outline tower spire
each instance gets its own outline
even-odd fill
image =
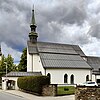
[[[32,14],[31,25],[35,25],[35,21],[34,10],[34,6],[33,4]]]
[[[37,28],[35,21],[34,10],[34,6],[33,4],[32,14],[31,25],[30,23],[31,32],[29,33],[29,37],[31,42],[36,43],[37,41],[38,34],[36,32],[36,26]]]

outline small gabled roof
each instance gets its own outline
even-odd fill
[[[15,77],[28,76],[38,76],[43,74],[40,72],[11,72],[7,74],[7,77]]]

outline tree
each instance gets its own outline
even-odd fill
[[[16,71],[16,66],[14,64],[14,60],[10,54],[9,53],[6,59],[5,57],[5,61],[7,64],[7,72]]]
[[[2,57],[2,58],[0,62],[0,76],[1,76],[6,73],[6,71],[5,73],[6,69],[5,58],[3,54]]]
[[[12,72],[10,71],[15,71],[16,67],[14,64],[14,60],[10,54],[9,53],[6,59],[4,55],[2,55],[2,58],[0,62],[0,83],[1,81],[1,77],[6,74],[6,63],[7,65],[7,73]]]
[[[0,62],[0,73],[5,73],[6,69],[6,63],[7,65],[7,72],[16,71],[16,66],[14,64],[14,60],[10,54],[9,53],[6,59],[4,55],[2,55],[2,58]]]
[[[21,71],[27,71],[27,48],[24,48],[22,53],[20,62],[18,66],[18,70]]]

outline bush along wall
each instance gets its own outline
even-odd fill
[[[30,76],[26,77],[19,77],[17,83],[19,88],[23,90],[36,93],[41,94],[42,92],[42,87],[45,85],[49,85],[50,83],[50,78],[47,76]]]

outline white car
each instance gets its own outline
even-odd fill
[[[82,84],[79,85],[81,86],[98,86],[98,84],[96,82],[88,81]]]

